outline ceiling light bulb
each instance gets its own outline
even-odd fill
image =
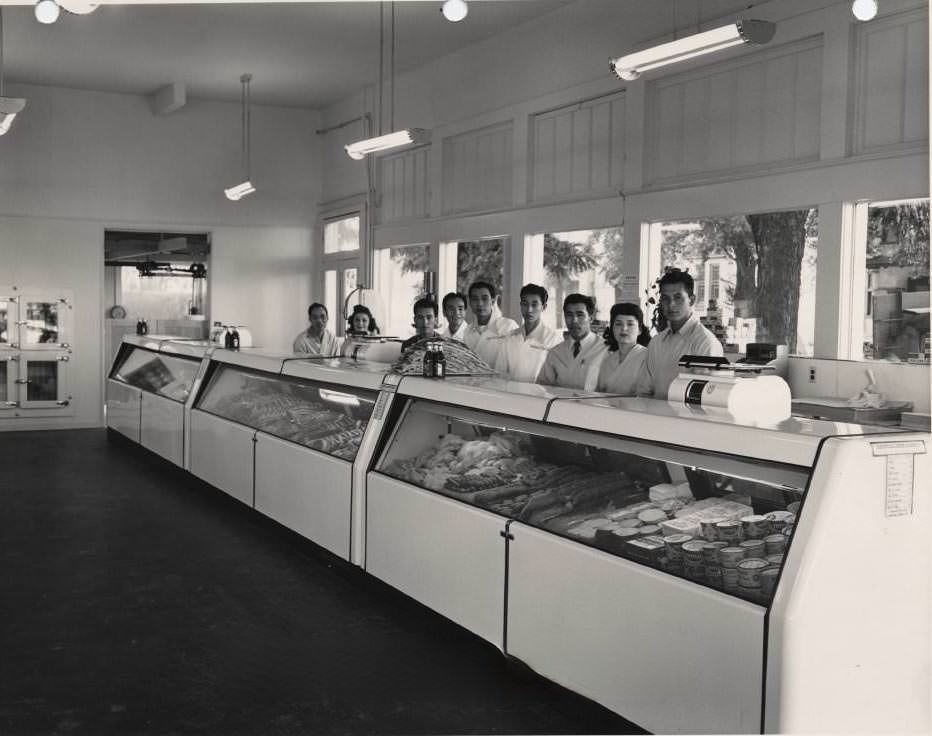
[[[857,19],[861,21],[868,21],[873,19],[876,15],[878,11],[878,4],[876,0],[855,0],[852,4],[852,12]]]
[[[37,0],[34,10],[37,21],[44,24],[52,24],[58,19],[60,11],[59,6],[55,0]]]
[[[443,15],[448,21],[455,22],[463,20],[466,16],[468,12],[468,7],[465,0],[446,0],[443,4],[441,11]]]

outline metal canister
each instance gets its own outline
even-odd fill
[[[721,589],[723,585],[723,569],[718,566],[706,566],[705,571],[706,581],[710,586]]]
[[[718,550],[718,555],[721,568],[733,569],[737,567],[738,563],[744,559],[746,555],[746,551],[743,547],[737,546],[732,547],[725,547]]]
[[[784,554],[768,554],[765,559],[767,560],[770,565],[777,567],[782,567],[784,559]]]
[[[761,592],[765,597],[769,598],[774,594],[780,570],[774,567],[770,567],[761,571],[759,576],[760,582]]]
[[[706,579],[705,568],[701,563],[697,564],[693,564],[685,563],[684,568],[685,576],[691,580],[699,582],[705,582]]]
[[[765,515],[750,515],[741,518],[741,523],[744,539],[763,539],[770,531],[770,525]]]
[[[733,593],[737,591],[739,587],[738,578],[738,573],[737,568],[732,568],[722,567],[721,571],[722,587],[724,591]]]
[[[684,557],[682,548],[684,543],[693,539],[691,535],[683,534],[674,534],[664,538],[667,559],[671,565],[682,565]]]
[[[700,523],[701,534],[706,540],[711,542],[716,541],[722,541],[719,536],[717,526],[719,523],[727,521],[725,518],[717,517],[716,518],[701,520]]]
[[[764,557],[766,554],[766,547],[763,539],[749,539],[740,543],[739,546],[745,549],[746,557]]]
[[[708,566],[720,566],[719,551],[720,550],[728,546],[727,542],[719,541],[713,541],[711,542],[705,542],[702,551],[704,563]]]
[[[779,554],[785,550],[786,540],[787,538],[781,533],[774,534],[771,534],[764,538],[766,555]]]
[[[741,524],[739,521],[729,520],[727,521],[721,521],[716,524],[716,528],[717,540],[724,541],[732,544],[736,544],[742,540]]]
[[[759,588],[761,585],[761,572],[768,567],[767,559],[757,558],[748,558],[739,562],[737,568],[739,586],[746,588]]]
[[[637,527],[637,531],[640,536],[652,536],[661,534],[661,529],[659,526],[651,524],[645,524]]]
[[[704,561],[703,550],[707,542],[697,539],[692,539],[682,544],[682,550],[684,559],[684,563],[688,566],[693,565],[703,565]]]
[[[788,511],[781,511],[777,510],[769,513],[765,515],[770,525],[771,530],[775,533],[780,531],[789,521],[789,519],[794,517],[793,513]]]

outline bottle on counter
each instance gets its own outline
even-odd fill
[[[428,342],[423,359],[423,366],[422,375],[425,377],[433,377],[433,368],[435,356],[434,355],[434,342]]]
[[[143,317],[137,323],[137,335],[144,335],[148,334],[148,326],[146,321]]]
[[[234,326],[231,336],[231,345],[232,349],[237,350],[240,348],[240,336],[238,330]]]
[[[446,372],[446,367],[445,356],[443,348],[443,343],[438,341],[439,342],[434,343],[435,348],[434,357],[432,368],[432,376],[436,378],[445,378]]]
[[[232,334],[232,329],[229,327],[227,327],[224,336],[224,349],[232,349],[233,345]]]

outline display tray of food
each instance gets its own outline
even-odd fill
[[[392,371],[401,375],[424,375],[424,360],[429,347],[433,343],[440,343],[445,361],[445,374],[449,376],[494,375],[496,371],[478,355],[463,343],[453,339],[437,337],[431,337],[419,340],[409,347],[392,366]]]
[[[627,559],[765,605],[771,600],[785,551],[792,534],[802,494],[687,468],[687,479],[671,483],[665,462],[507,430],[497,430],[471,439],[450,432],[416,456],[392,460],[381,469],[385,474]]]

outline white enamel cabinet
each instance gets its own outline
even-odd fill
[[[73,358],[71,340],[73,321],[72,293],[68,290],[23,290],[16,287],[0,288],[0,368],[3,386],[0,391],[0,416],[39,416],[70,414],[69,364]]]

